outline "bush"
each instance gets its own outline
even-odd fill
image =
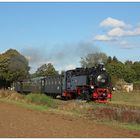
[[[5,90],[3,89],[1,90],[0,91],[0,98],[4,98],[7,97],[11,95],[11,92],[9,90]]]
[[[134,90],[140,90],[140,81],[136,81],[138,82],[134,82]]]
[[[56,105],[54,101],[51,97],[46,96],[45,94],[32,93],[30,94],[25,97],[28,103],[29,102],[34,103],[40,105],[47,105],[49,107],[56,107]]]
[[[5,98],[9,99],[16,100],[18,101],[19,99],[19,101],[25,99],[24,98],[24,96],[14,91],[10,90],[0,90],[0,98]]]
[[[24,99],[24,95],[22,95],[16,92],[11,92],[11,95],[6,98],[9,99],[17,101],[23,101]]]

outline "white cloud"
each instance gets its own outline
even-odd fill
[[[118,42],[117,46],[120,46],[120,48],[125,49],[132,49],[137,47],[137,45],[133,43],[125,41],[120,41],[122,42]]]
[[[99,41],[108,41],[117,40],[122,37],[127,37],[140,36],[140,27],[138,23],[138,26],[134,28],[135,27],[131,28],[125,28],[128,27],[129,25],[122,21],[109,17],[107,18],[99,24],[101,25],[99,26],[106,27],[112,27],[111,29],[107,29],[109,30],[104,34],[100,35],[96,35],[94,38],[94,40]],[[123,26],[124,28],[122,28]]]
[[[132,36],[139,36],[140,34],[140,27],[138,27],[132,30],[126,30],[119,28],[115,28],[109,31],[107,34],[108,35],[111,37],[119,37]]]
[[[77,67],[73,64],[69,64],[71,65],[66,65],[65,68],[65,70],[75,69]]]
[[[132,32],[131,30],[129,33],[129,36],[139,36],[140,34],[140,27],[135,28]]]
[[[140,22],[136,25],[139,27],[140,27]]]
[[[120,37],[124,35],[125,34],[124,30],[118,27],[116,28],[114,28],[107,33],[109,36],[114,37]]]
[[[131,25],[124,23],[126,22],[113,18],[109,17],[107,18],[100,23],[100,26],[103,27],[112,27],[112,28],[107,30],[109,31],[104,34],[100,35],[96,35],[94,38],[94,40],[101,41],[110,41],[118,39],[120,37],[135,36],[136,36],[140,35],[140,26],[136,26],[138,27],[131,29],[133,28],[127,28],[131,26],[132,27]]]
[[[108,30],[103,34],[97,34],[94,38],[95,41],[113,41],[113,46],[116,46],[122,49],[129,49],[138,48],[139,46],[138,44],[133,41],[132,43],[129,39],[131,37],[136,37],[140,36],[140,23],[138,23],[135,27],[125,23],[125,22],[120,20],[109,17],[107,18],[100,23],[100,27],[111,27],[106,29]],[[126,39],[128,40],[123,40]]]
[[[124,22],[120,20],[109,17],[107,18],[100,23],[100,26],[103,27],[128,27],[128,25]]]
[[[59,72],[60,74],[61,72],[62,71],[64,70],[65,71],[69,70],[74,69],[79,66],[77,65],[79,64],[69,64],[67,65],[65,64],[63,65],[59,66],[61,65],[56,65],[56,68]]]
[[[96,35],[94,39],[94,40],[103,41],[111,41],[112,39],[113,38],[106,35]]]

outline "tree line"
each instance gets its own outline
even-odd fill
[[[12,84],[10,83],[17,81],[21,81],[24,79],[42,76],[54,75],[58,75],[58,71],[55,68],[51,63],[45,64],[44,64],[37,69],[35,73],[31,74],[29,72],[30,69],[28,59],[27,61],[26,57],[21,54],[16,50],[12,49],[10,49],[5,52],[5,53],[0,54],[0,88],[6,88]],[[106,69],[110,74],[112,77],[113,83],[114,83],[119,79],[123,79],[127,82],[133,82],[140,81],[140,71],[139,73],[140,67],[140,61],[137,61],[133,62],[130,60],[125,61],[124,63],[120,61],[114,56],[115,57],[108,56],[104,53],[92,53],[80,59],[82,60],[79,62],[81,63],[81,67],[92,67],[102,62],[105,64]],[[64,71],[60,72],[63,73]]]
[[[126,60],[124,63],[119,60],[114,56],[115,57],[108,56],[104,53],[91,53],[93,54],[88,54],[86,57],[82,58],[81,59],[81,66],[84,67],[91,67],[96,65],[101,62],[103,62],[105,65],[106,69],[111,76],[112,78],[113,83],[115,84],[119,79],[123,79],[125,81],[129,83],[134,82],[140,82],[140,61],[137,61],[133,62],[130,60]]]

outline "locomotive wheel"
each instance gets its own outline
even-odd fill
[[[64,96],[62,96],[62,100],[67,101],[68,99],[68,97]]]
[[[91,99],[91,97],[88,91],[85,91],[84,95],[86,96],[84,96],[86,101],[90,101]]]
[[[88,91],[83,91],[77,98],[77,99],[90,101],[91,99],[91,98]]]
[[[52,99],[56,99],[56,95],[51,96],[54,98]]]

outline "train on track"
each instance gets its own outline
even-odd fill
[[[24,93],[38,92],[46,94],[52,96],[52,97],[61,96],[61,98],[66,100],[71,99],[80,99],[89,101],[106,102],[112,98],[112,94],[113,88],[111,82],[111,78],[109,74],[106,71],[104,64],[99,64],[95,67],[89,68],[78,68],[64,72],[64,74],[60,75],[51,76],[39,77],[25,80],[14,83],[14,87],[17,92]]]

